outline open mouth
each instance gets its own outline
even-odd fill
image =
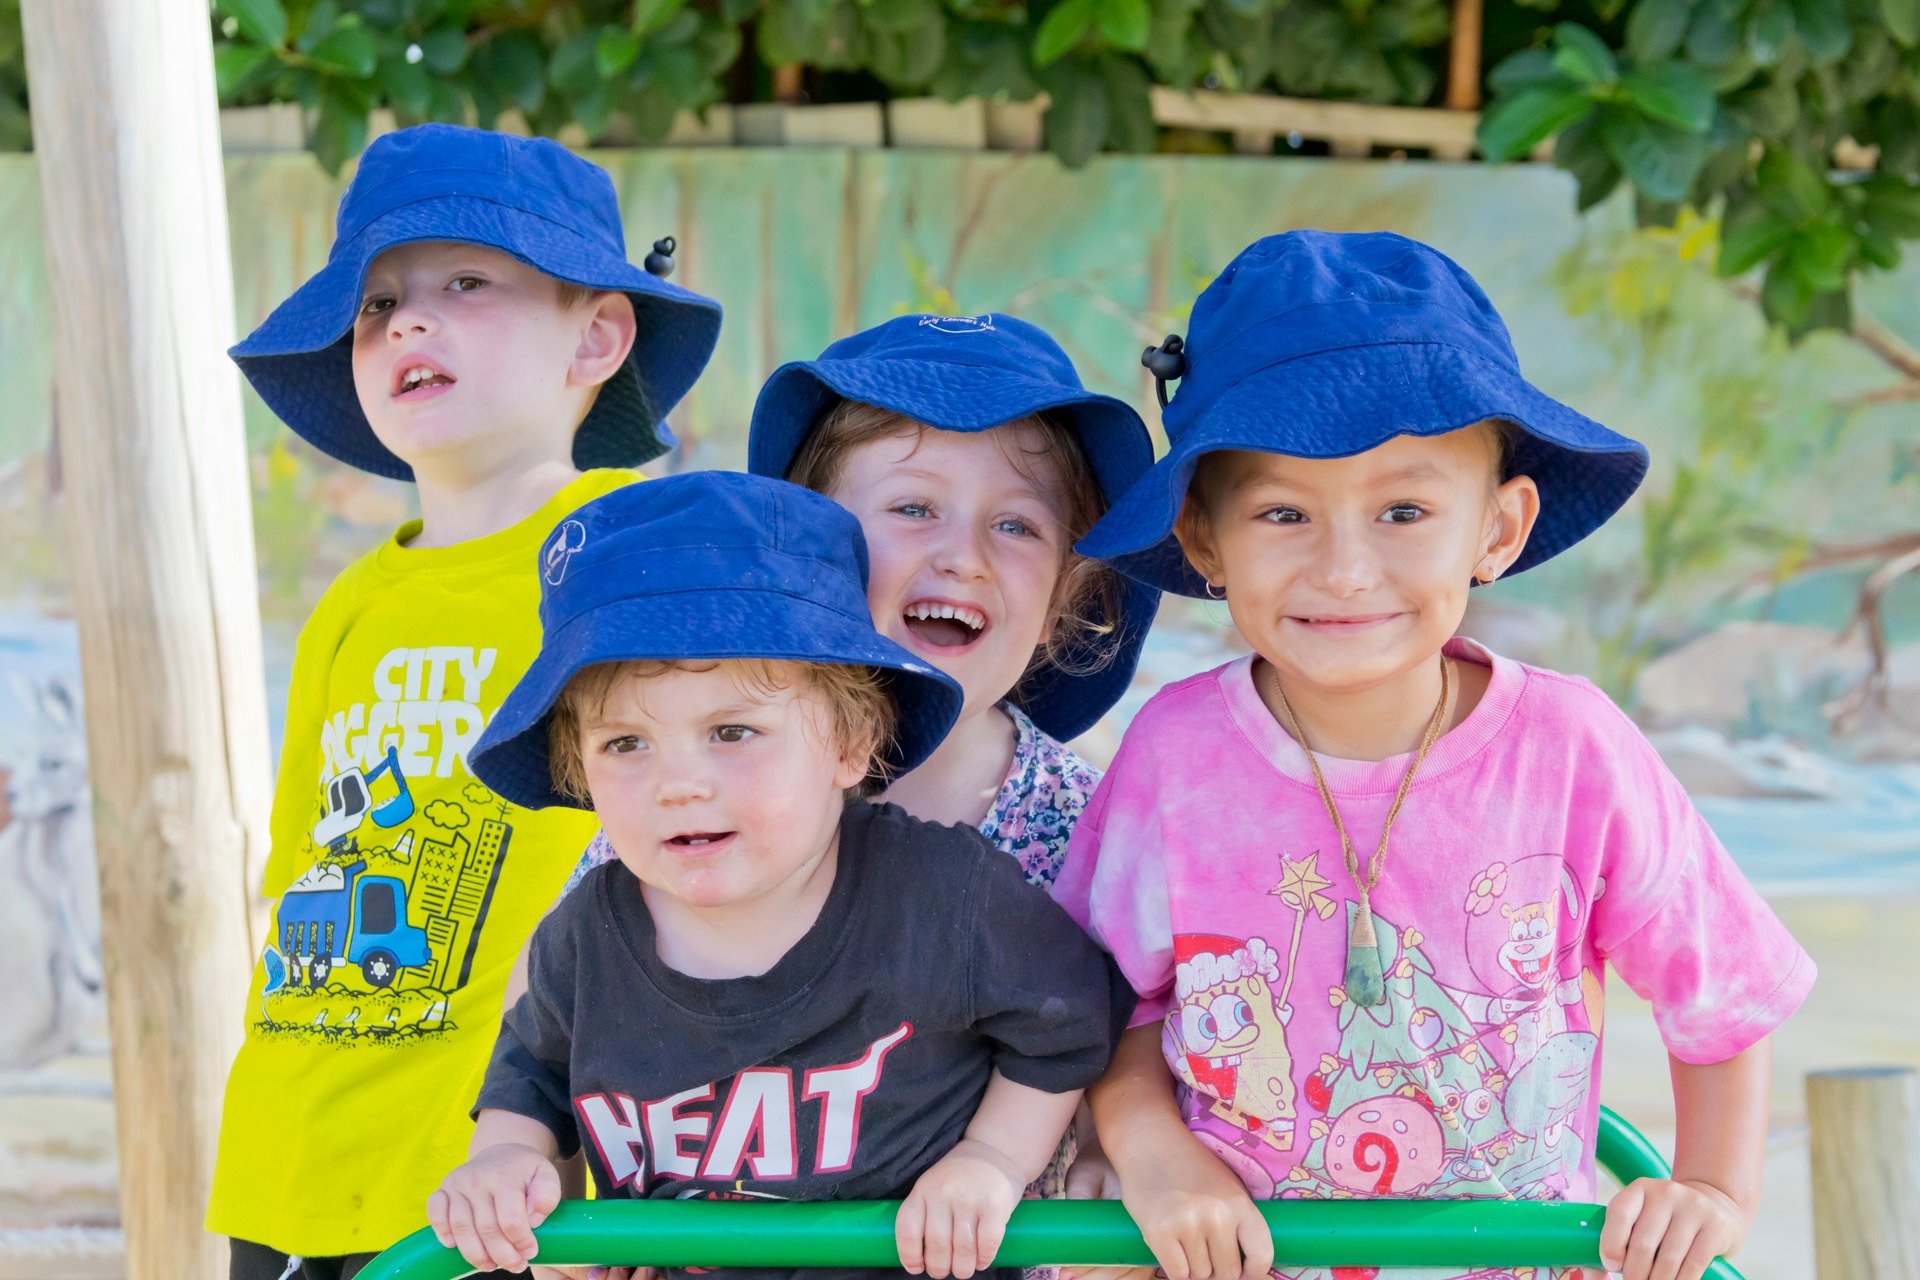
[[[417,361],[401,365],[396,371],[393,392],[394,397],[403,399],[424,395],[432,389],[451,385],[457,380],[430,362]]]
[[[693,853],[706,853],[714,851],[732,841],[737,833],[731,832],[696,832],[677,835],[666,841],[667,846],[678,851]]]
[[[1528,983],[1537,983],[1547,975],[1551,957],[1543,956],[1537,959],[1519,959],[1514,962],[1515,973]]]
[[[911,603],[902,613],[905,625],[914,638],[932,650],[958,650],[967,648],[983,635],[988,625],[986,615],[973,607],[945,601],[925,600]]]

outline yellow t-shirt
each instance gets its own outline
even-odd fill
[[[467,769],[466,753],[540,647],[538,553],[547,533],[575,507],[639,478],[630,471],[598,470],[581,474],[533,515],[498,533],[445,548],[410,549],[417,522],[344,571],[316,606],[297,643],[273,810],[265,892],[279,901],[249,995],[247,1032],[228,1081],[207,1229],[307,1257],[378,1251],[424,1224],[426,1198],[468,1150],[471,1106],[501,1020],[504,987],[514,960],[597,829],[591,814],[572,809],[525,810],[494,794]]]

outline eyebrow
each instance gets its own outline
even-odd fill
[[[904,466],[893,469],[892,475],[897,476],[901,475],[935,481],[942,481],[950,479],[948,475],[930,467],[920,466]],[[1023,483],[1010,488],[1006,493],[1014,497],[1027,497],[1046,506],[1050,506],[1047,496],[1030,481],[1025,481],[1023,476]]]

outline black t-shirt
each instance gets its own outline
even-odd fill
[[[842,817],[835,881],[813,927],[764,975],[720,980],[695,979],[663,964],[639,882],[618,862],[596,869],[540,924],[532,939],[528,990],[507,1015],[477,1104],[538,1119],[557,1135],[563,1153],[584,1147],[600,1197],[855,1200],[899,1198],[964,1135],[995,1067],[1011,1081],[1054,1093],[1084,1088],[1102,1074],[1133,1006],[1134,994],[1112,963],[1043,891],[1025,883],[1019,865],[971,829],[923,823],[896,807],[854,802]]]

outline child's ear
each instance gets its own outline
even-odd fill
[[[1205,504],[1198,495],[1190,491],[1175,522],[1174,534],[1186,557],[1210,584],[1217,587],[1224,587],[1224,571],[1219,561]]]
[[[873,758],[876,752],[876,743],[855,744],[852,750],[841,750],[834,778],[835,789],[845,792],[859,786],[866,781],[873,766]]]
[[[585,324],[569,372],[569,380],[575,385],[597,387],[613,376],[627,358],[637,334],[637,321],[631,298],[623,292],[608,291],[597,294],[581,307]]]
[[[1535,483],[1529,476],[1517,475],[1503,483],[1494,491],[1488,543],[1476,571],[1483,581],[1491,581],[1506,571],[1522,554],[1540,513],[1540,497]]]

